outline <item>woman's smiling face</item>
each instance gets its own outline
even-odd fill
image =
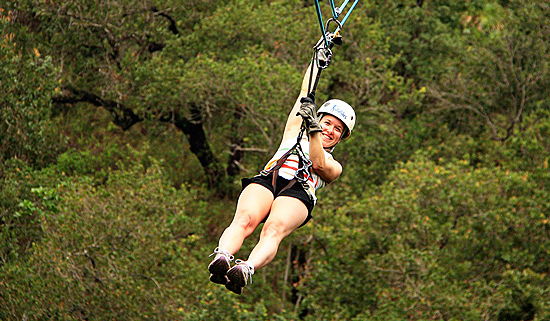
[[[332,147],[340,141],[341,137],[344,133],[345,129],[345,124],[337,118],[331,115],[324,115],[321,119],[320,124],[322,128],[322,144],[324,148]]]

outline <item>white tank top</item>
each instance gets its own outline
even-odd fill
[[[292,180],[295,176],[295,174],[299,167],[299,158],[297,154],[291,153],[279,170],[278,175],[288,180]],[[266,165],[264,168],[265,171],[268,171],[274,167],[279,159],[295,145],[298,137],[296,136],[281,143],[279,148],[272,158]],[[306,191],[311,197],[315,205],[317,199],[315,195],[315,191],[325,186],[326,182],[311,169],[311,174],[306,182],[307,182],[307,187]],[[309,149],[310,145],[307,136],[306,136],[301,139],[300,143],[302,150],[309,160]],[[325,158],[328,159],[332,155],[324,150]]]

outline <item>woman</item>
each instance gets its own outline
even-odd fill
[[[342,171],[342,166],[329,154],[339,142],[350,135],[355,123],[355,112],[351,106],[340,100],[329,100],[318,110],[320,121],[317,117],[314,103],[308,96],[308,80],[315,79],[319,70],[313,70],[315,74],[310,76],[313,68],[308,68],[303,80],[300,95],[288,117],[279,149],[267,165],[261,175],[248,179],[243,179],[243,189],[239,198],[234,219],[221,236],[218,246],[211,255],[216,255],[208,268],[211,274],[209,279],[215,283],[222,284],[235,293],[240,294],[244,286],[250,282],[255,271],[272,261],[276,254],[281,241],[292,232],[309,221],[311,213],[316,201],[315,190],[337,179]],[[265,222],[259,240],[246,261],[237,260],[232,268],[233,256],[241,247],[245,238],[251,235],[261,222]],[[312,166],[299,183],[295,177],[296,172],[309,159]],[[285,160],[285,153],[294,147],[303,152],[301,157],[292,152]],[[300,138],[303,125],[307,134]]]

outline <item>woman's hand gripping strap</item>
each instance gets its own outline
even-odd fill
[[[300,101],[301,103],[300,109],[296,115],[302,117],[306,129],[308,134],[309,135],[316,132],[321,132],[322,129],[317,118],[316,109],[316,105],[310,97],[302,97]]]

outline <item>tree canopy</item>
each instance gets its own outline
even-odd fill
[[[314,45],[321,36],[313,2],[283,0],[255,1],[170,0],[166,1],[9,0],[0,5],[0,221],[0,320],[203,320],[241,318],[257,320],[546,320],[550,318],[549,250],[550,246],[550,108],[550,5],[535,0],[426,1],[416,0],[360,1],[342,30],[343,44],[335,47],[331,65],[322,73],[316,100],[343,99],[355,108],[358,118],[354,133],[333,152],[344,167],[343,176],[320,192],[313,220],[284,241],[274,262],[254,275],[254,283],[239,297],[208,282],[208,257],[233,214],[241,178],[256,175],[278,147],[286,118],[299,93],[301,78],[311,58]],[[247,241],[239,254],[245,256],[255,242]],[[330,14],[329,1],[321,2],[322,13]]]

